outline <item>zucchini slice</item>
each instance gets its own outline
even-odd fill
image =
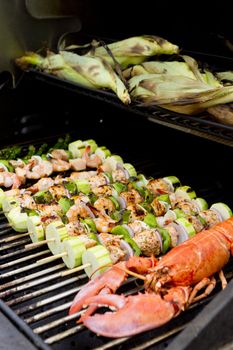
[[[222,220],[225,220],[229,218],[233,215],[232,211],[225,203],[219,202],[217,203],[213,203],[215,204],[211,205],[210,209],[215,211],[216,212],[221,215]]]
[[[181,231],[185,231],[186,235],[187,233],[187,238],[189,238],[195,235],[196,233],[196,232],[193,226],[186,218],[182,217],[179,217],[175,222],[181,230]],[[180,243],[184,240],[182,238],[181,242],[178,238],[178,242]],[[182,233],[180,232],[179,232],[180,234]]]
[[[100,146],[102,147],[98,147],[95,151],[95,153],[102,161],[103,163],[107,157],[111,156],[111,154],[110,150],[105,147],[106,146]]]
[[[204,198],[202,198],[198,197],[198,198],[193,199],[193,202],[196,204],[200,211],[207,210],[208,208],[208,204]]]
[[[66,266],[66,267],[71,269],[81,265],[82,263],[82,256],[83,254],[86,250],[85,244],[77,237],[79,236],[75,236],[73,237],[64,239],[62,243],[63,250],[67,255],[62,257],[63,260]]]
[[[196,198],[196,194],[194,190],[189,186],[179,186],[175,191],[175,195],[177,200],[191,200]]]
[[[5,197],[5,195],[4,191],[0,188],[0,209],[2,209],[2,202]]]
[[[10,211],[14,208],[19,207],[19,202],[17,198],[13,196],[5,196],[2,201],[2,209],[5,215],[7,216]]]
[[[137,173],[135,168],[132,164],[128,163],[124,163],[123,166],[127,171],[128,172],[130,177],[137,177]]]
[[[66,226],[64,225],[62,221],[58,220],[57,221],[50,223],[46,228],[45,232],[46,238],[47,240],[51,240],[48,244],[49,249],[51,250],[52,254],[56,255],[62,253],[63,251],[62,243],[64,239],[66,239],[70,237],[67,230]]]
[[[18,232],[27,232],[27,217],[28,217],[26,213],[22,213],[21,210],[22,209],[18,206],[16,207],[11,209],[8,214],[8,220],[13,229]]]
[[[79,140],[73,142],[68,145],[68,149],[70,152],[73,158],[80,158],[82,155],[80,148],[81,148],[85,145],[83,145],[83,141]]]
[[[169,185],[172,192],[174,192],[177,187],[181,187],[181,183],[179,179],[175,176],[166,176],[168,177],[164,177],[163,180]]]
[[[35,243],[41,241],[45,239],[45,234],[43,226],[41,222],[40,216],[36,215],[32,216],[28,216],[27,221],[27,228],[30,235],[30,237],[33,243]]]
[[[101,245],[97,245],[88,249],[83,253],[82,258],[82,264],[84,265],[89,264],[84,270],[89,278],[92,278],[99,275],[107,269],[112,263],[109,252],[108,251],[105,247]]]

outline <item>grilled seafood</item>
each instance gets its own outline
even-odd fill
[[[227,283],[221,270],[227,263],[233,251],[233,217],[216,225],[210,229],[203,231],[189,240],[171,250],[157,262],[152,258],[133,257],[126,262],[120,262],[101,275],[90,281],[76,296],[70,308],[70,314],[77,312],[84,306],[90,305],[88,310],[82,315],[81,319],[88,328],[98,334],[108,337],[122,337],[129,336],[158,327],[166,323],[185,309],[192,303],[205,297],[214,289],[216,281],[213,274],[218,273],[224,289]],[[136,271],[144,281],[145,293],[127,297],[113,294],[132,271]],[[117,312],[91,315],[100,304],[116,308]]]

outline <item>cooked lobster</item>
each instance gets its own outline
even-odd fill
[[[134,257],[126,262],[118,263],[101,275],[88,282],[75,298],[70,309],[70,314],[74,313],[89,305],[87,311],[82,315],[81,320],[88,328],[99,335],[110,337],[122,337],[129,336],[158,327],[166,323],[185,309],[192,303],[208,295],[214,289],[216,282],[214,276],[218,271],[223,289],[227,283],[222,271],[233,252],[233,217],[216,225],[209,230],[205,230],[173,249],[167,254],[157,261],[153,258]],[[126,296],[113,294],[126,278],[128,274],[134,274],[134,270],[140,278],[144,279],[145,293],[132,296]],[[101,314],[90,315],[101,305],[107,306],[118,310],[115,312],[108,312]]]

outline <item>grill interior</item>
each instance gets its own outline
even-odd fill
[[[4,134],[9,130],[8,139],[12,144],[24,140],[26,146],[31,143],[38,145],[43,141],[53,142],[54,138],[68,130],[75,139],[95,138],[99,145],[106,145],[114,153],[121,154],[125,161],[134,164],[137,170],[149,176],[157,177],[169,175],[175,175],[181,179],[182,183],[190,185],[200,197],[204,197],[210,204],[221,200],[233,208],[232,191],[232,179],[229,167],[232,151],[230,147],[183,132],[179,129],[169,128],[160,123],[152,123],[151,118],[144,118],[132,109],[116,108],[111,104],[104,104],[102,99],[92,99],[90,94],[80,95],[71,88],[65,90],[56,85],[51,86],[42,80],[33,80],[33,90],[31,78],[27,76],[17,87],[17,91],[6,92],[3,109],[12,122],[10,126],[7,122],[2,131],[2,142],[6,142]],[[70,274],[60,260],[39,266],[36,263],[37,259],[51,255],[45,247],[25,250],[24,245],[31,242],[26,235],[17,234],[6,225],[6,221],[1,214],[0,221],[0,297],[3,301],[1,308],[31,341],[40,349],[73,349],[79,347],[83,349],[123,349],[164,349],[185,326],[202,310],[204,305],[220,290],[219,285],[210,297],[197,304],[165,326],[129,339],[112,340],[97,336],[77,324],[74,318],[66,315],[72,299],[79,289],[87,280],[82,271]],[[131,279],[118,291],[128,294],[135,293],[141,288]],[[225,269],[229,280],[231,277],[231,264]],[[4,99],[4,92],[0,97]]]
[[[144,107],[140,106],[140,103],[133,102],[130,106],[123,105],[118,99],[116,95],[111,92],[86,88],[74,83],[68,82],[45,73],[40,72],[30,69],[28,73],[32,78],[37,79],[54,86],[58,86],[64,89],[77,92],[82,95],[90,97],[124,110],[129,110],[133,113],[149,119],[153,122],[173,128],[186,132],[194,134],[198,136],[213,140],[227,145],[233,147],[233,127],[230,125],[222,124],[215,121],[207,112],[194,116],[184,115],[166,110],[159,107]],[[215,55],[209,55],[195,52],[183,51],[183,54],[189,54],[201,63],[211,68],[212,71],[231,70],[233,63],[233,59],[226,57]],[[89,37],[87,41],[88,43],[91,39]]]

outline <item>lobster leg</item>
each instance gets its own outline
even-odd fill
[[[219,277],[222,285],[222,289],[224,289],[227,285],[227,281],[224,274],[222,270],[219,272]]]
[[[188,302],[190,304],[200,300],[207,296],[212,292],[216,285],[216,281],[214,277],[210,278],[212,279],[207,278],[203,278],[193,289],[190,295]],[[196,296],[199,291],[206,287],[205,291],[201,294],[197,296]]]

